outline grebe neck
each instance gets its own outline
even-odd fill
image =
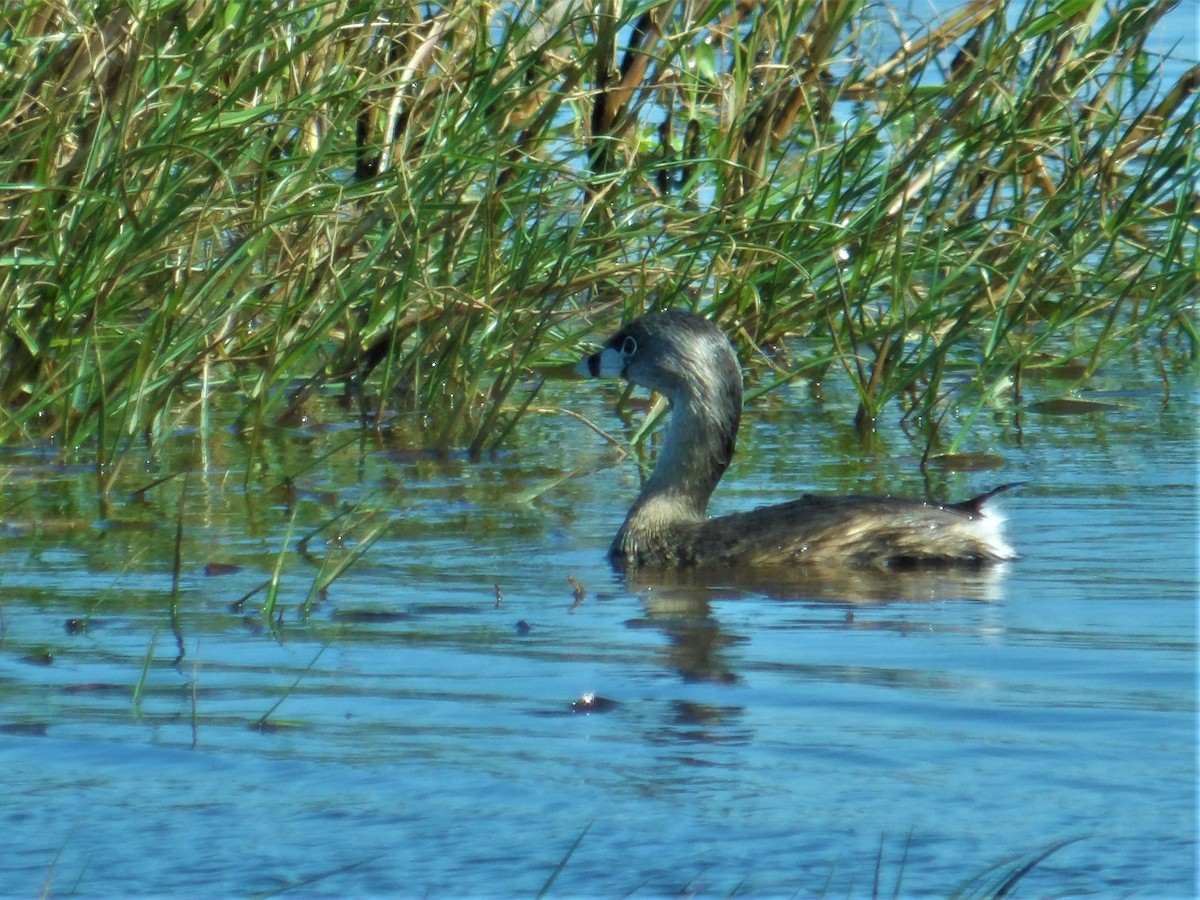
[[[740,420],[741,394],[739,382],[732,391],[715,385],[707,391],[703,385],[692,385],[693,389],[671,399],[670,422],[654,469],[630,512],[631,519],[641,511],[657,513],[656,518],[664,517],[697,520],[704,517],[710,497],[732,459]]]

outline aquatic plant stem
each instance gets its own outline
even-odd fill
[[[589,821],[585,826],[546,880],[536,896],[539,900],[547,895],[588,832],[593,823]]]
[[[310,662],[278,699],[252,726],[257,730],[263,730],[267,725],[271,716],[292,693],[302,680],[310,671],[328,647],[327,643],[321,647]]]

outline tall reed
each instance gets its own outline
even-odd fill
[[[300,413],[310,392],[336,386],[371,416],[412,409],[428,416],[430,446],[485,451],[504,437],[537,390],[531,367],[573,356],[581,337],[649,306],[689,304],[722,319],[747,352],[803,337],[796,362],[772,361],[781,380],[803,370],[850,379],[859,395],[863,428],[888,409],[935,429],[948,401],[980,398],[1004,379],[1044,359],[1081,359],[1087,371],[1146,339],[1197,352],[1197,66],[1168,81],[1144,41],[1173,2],[1074,0],[972,0],[918,34],[902,34],[890,13],[862,0],[738,3],[457,3],[101,1],[92,5],[14,3],[0,13],[0,442],[53,436],[63,447],[91,446],[104,479],[127,453],[204,414],[214,390],[233,394],[247,430]]]

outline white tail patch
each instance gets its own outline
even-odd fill
[[[996,506],[992,498],[988,498],[982,506],[978,514],[972,521],[980,541],[987,545],[992,555],[998,560],[1009,560],[1017,558],[1017,554],[1006,540],[1003,533],[1006,517],[1003,511]]]

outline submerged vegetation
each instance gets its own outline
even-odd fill
[[[260,3],[102,1],[92,4],[8,3],[0,18],[0,441],[54,438],[63,448],[93,447],[102,469],[184,425],[204,427],[215,394],[232,397],[243,429],[296,420],[313,390],[341,390],[370,422],[404,409],[425,415],[428,446],[485,451],[501,443],[537,393],[537,370],[575,356],[581,341],[650,306],[689,305],[722,320],[767,387],[798,377],[850,379],[860,399],[860,427],[888,409],[936,435],[952,405],[1019,397],[1022,369],[1071,361],[1085,377],[1112,356],[1146,344],[1157,353],[1196,355],[1198,66],[1168,77],[1143,43],[1172,1],[973,0],[924,28],[864,0],[742,3],[373,3],[354,1]]]

